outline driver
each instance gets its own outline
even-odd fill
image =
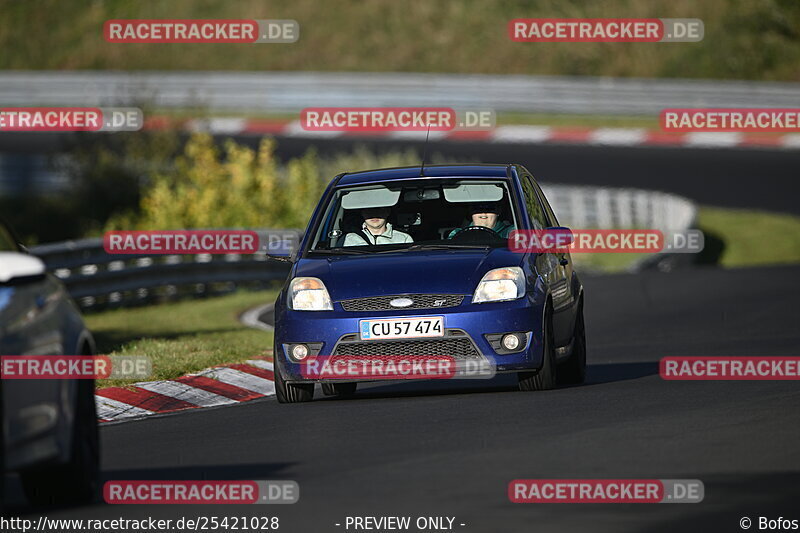
[[[510,232],[515,229],[514,225],[508,221],[499,221],[500,205],[496,202],[473,203],[470,208],[471,222],[464,228],[456,228],[449,233],[447,239],[451,239],[458,233],[468,227],[479,226],[493,230],[499,237],[507,238]]]
[[[376,208],[361,209],[361,215],[364,220],[361,231],[356,233],[347,233],[343,246],[355,246],[373,244],[378,245],[385,244],[410,243],[414,241],[411,236],[398,230],[393,229],[392,225],[387,221],[390,211],[390,207],[380,207]]]

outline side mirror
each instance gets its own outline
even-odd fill
[[[547,227],[546,230],[556,235],[559,243],[563,246],[567,246],[574,243],[574,236],[571,230],[567,227]]]
[[[268,254],[266,254],[267,259],[282,262],[289,263],[293,263],[294,261],[293,257],[288,255]]]
[[[259,230],[260,243],[267,259],[283,262],[292,263],[296,260],[296,256],[299,248],[299,243],[300,237],[296,232],[288,230],[283,231],[277,230],[269,230],[265,233]]]
[[[0,252],[0,283],[7,283],[22,278],[32,278],[44,276],[46,272],[46,268],[44,262],[40,259],[34,256],[22,253],[14,252]]]

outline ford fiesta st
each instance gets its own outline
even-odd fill
[[[450,165],[385,169],[338,175],[327,187],[291,260],[293,268],[275,304],[275,375],[277,399],[282,403],[311,401],[316,382],[322,382],[325,393],[343,396],[353,394],[360,379],[330,379],[303,371],[310,361],[322,357],[368,357],[393,358],[440,355],[459,361],[480,361],[499,373],[516,373],[521,391],[548,390],[560,383],[580,383],[584,380],[586,361],[582,286],[568,253],[521,253],[508,247],[508,236],[515,230],[539,230],[559,227],[556,217],[531,173],[520,165]]]

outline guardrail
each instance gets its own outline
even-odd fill
[[[30,251],[44,261],[49,271],[64,282],[71,296],[84,309],[95,309],[143,304],[189,296],[200,296],[230,292],[239,288],[263,288],[286,278],[290,267],[288,263],[268,259],[264,250],[253,254],[235,254],[215,255],[205,254],[183,255],[112,255],[105,252],[101,238],[75,240],[32,247]],[[291,233],[299,237],[299,230],[279,230],[283,234]],[[261,237],[271,230],[255,230]]]
[[[674,194],[650,190],[553,185],[543,184],[541,186],[559,220],[559,224],[578,229],[600,228],[609,229],[626,228],[657,229],[663,232],[682,232],[694,227],[696,223],[697,213],[697,206],[688,199]],[[649,255],[631,265],[629,271],[634,272],[653,269],[667,272],[694,260],[692,255],[663,252]]]
[[[63,281],[71,295],[83,309],[94,309],[142,304],[181,297],[225,293],[240,287],[261,288],[285,279],[289,271],[288,263],[269,260],[263,251],[250,255],[229,254],[225,255],[111,255],[104,252],[102,238],[93,238],[42,245],[31,248],[31,252],[44,260],[49,270]],[[636,189],[621,189],[543,184],[543,188],[561,224],[577,228],[645,228],[666,231],[681,231],[693,227],[697,209],[692,202],[683,197],[661,192]],[[637,265],[637,269],[651,267],[667,270],[673,267],[678,255],[658,254]],[[279,230],[283,235],[291,234],[299,239],[301,230]],[[256,230],[264,241],[271,230]]]
[[[690,228],[694,225],[697,211],[693,202],[681,196],[663,192],[640,189],[612,188],[542,184],[542,189],[561,223],[567,226],[577,228],[638,228],[657,229],[663,231],[682,231]]]
[[[457,108],[486,108],[501,111],[548,113],[654,115],[667,107],[795,107],[800,99],[800,83],[768,82],[548,76],[387,73],[251,72],[214,72],[0,71],[0,106],[100,106],[149,105],[159,108],[200,108],[212,111],[285,112],[295,113],[308,106],[445,106]]]

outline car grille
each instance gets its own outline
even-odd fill
[[[343,300],[340,302],[345,311],[378,311],[416,309],[436,309],[459,306],[465,296],[456,294],[409,294],[407,295],[382,296]],[[407,307],[399,308],[390,306],[390,301],[396,298],[408,298],[412,300],[413,304]]]
[[[337,344],[334,350],[333,356],[360,356],[365,357],[396,356],[448,356],[458,359],[482,359],[481,355],[465,332],[458,330],[448,330],[446,337],[433,339],[410,339],[379,341],[359,341],[357,335],[346,335]]]

